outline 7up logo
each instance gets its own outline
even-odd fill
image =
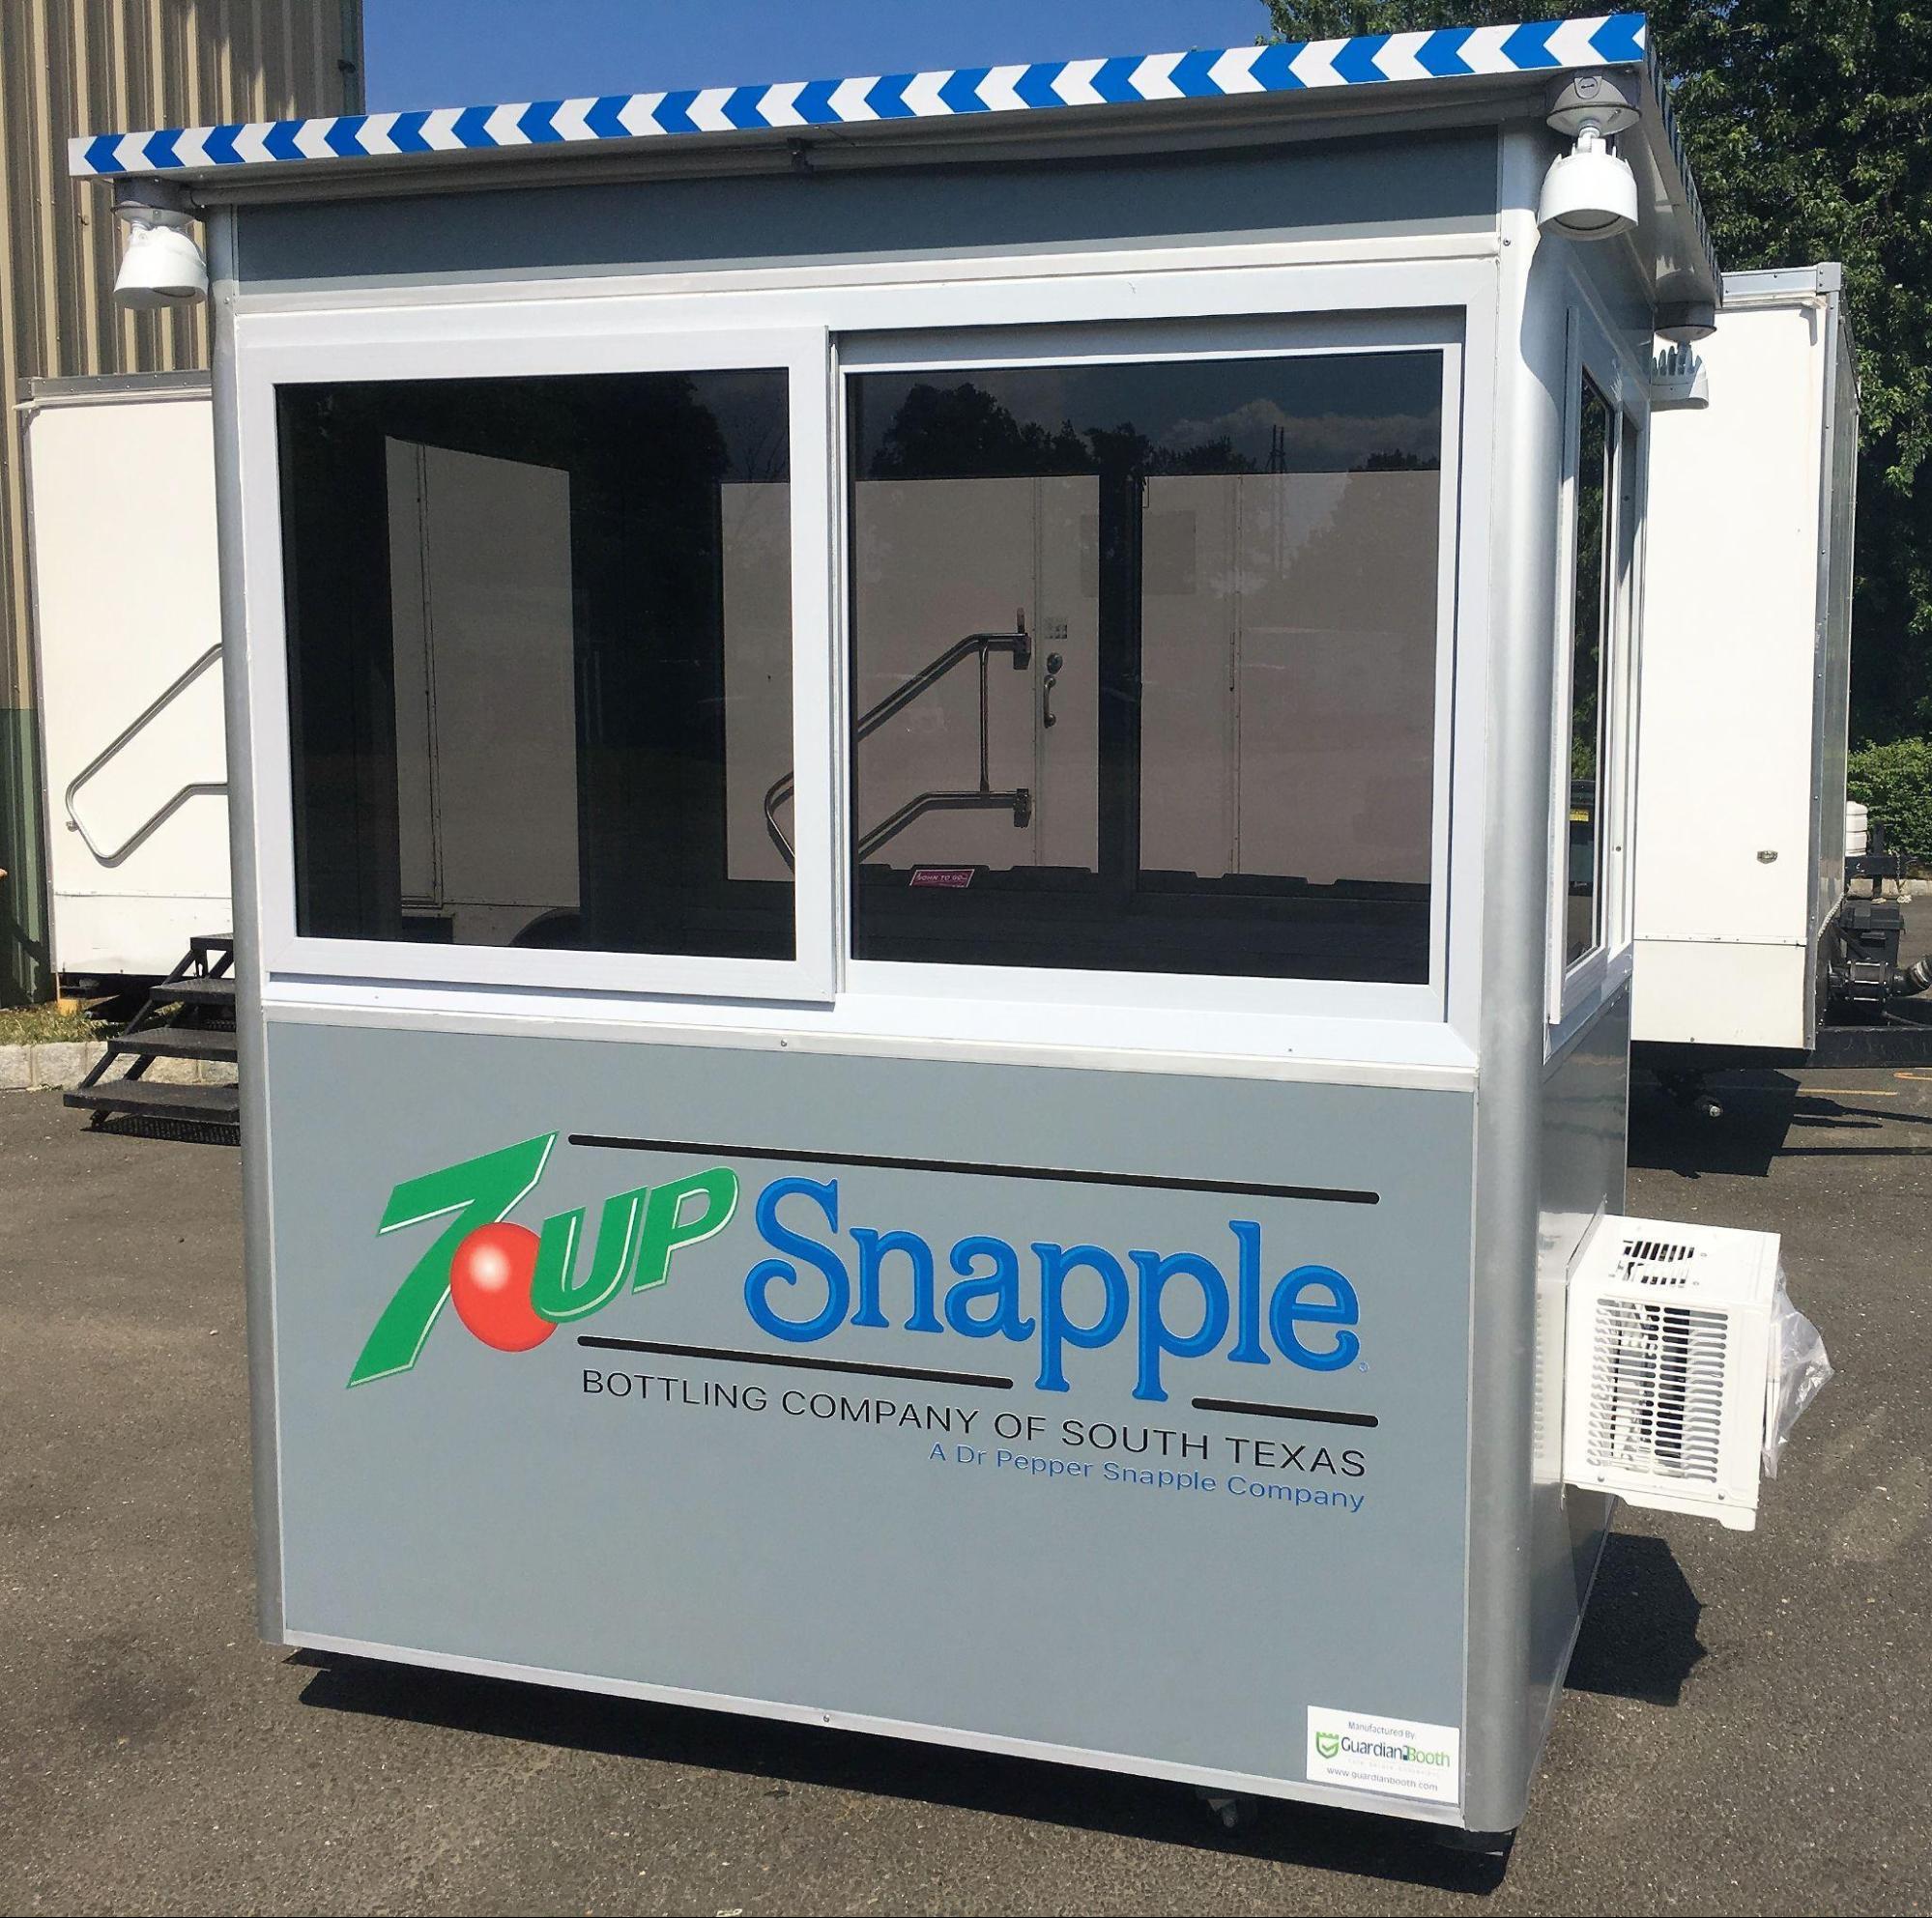
[[[587,1272],[581,1271],[587,1216],[583,1207],[548,1217],[536,1232],[506,1217],[539,1181],[559,1134],[552,1132],[400,1183],[392,1189],[378,1229],[379,1236],[442,1223],[377,1320],[351,1373],[350,1387],[407,1371],[415,1364],[447,1300],[464,1324],[482,1343],[505,1352],[525,1351],[546,1340],[560,1324],[588,1316],[626,1290],[643,1290],[665,1283],[674,1252],[723,1232],[737,1207],[738,1180],[729,1168],[717,1167],[655,1187],[641,1186],[604,1201]]]

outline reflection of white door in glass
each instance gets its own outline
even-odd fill
[[[1078,596],[1075,530],[1096,489],[1089,477],[1018,477],[861,481],[854,488],[854,603],[856,627],[868,637],[856,670],[855,711],[868,714],[955,644],[978,632],[1012,632],[1018,608],[1033,640],[1024,671],[1014,672],[1010,656],[992,661],[988,678],[987,780],[995,792],[1029,791],[1032,802],[1024,825],[1012,808],[933,813],[915,819],[876,851],[898,870],[933,864],[1009,870],[1046,865],[1093,868],[1095,857],[1095,607]],[[856,759],[854,807],[862,841],[923,792],[973,789],[979,778],[979,679],[975,661],[947,674],[867,739]],[[1061,655],[1048,728],[1045,684],[1048,646]]]
[[[1144,556],[1141,869],[1215,878],[1239,873],[1294,875],[1323,885],[1346,881],[1427,882],[1439,477],[1435,471],[1155,475],[1147,481]]]
[[[410,916],[448,923],[458,943],[506,944],[540,915],[578,906],[579,883],[569,478],[558,469],[390,439],[387,441],[399,844],[403,906]]]
[[[788,482],[726,482],[719,485],[723,622],[730,641],[724,659],[727,870],[731,879],[787,880],[791,871],[765,825],[764,807],[767,789],[793,762],[791,680],[792,667],[790,543],[791,489]]]

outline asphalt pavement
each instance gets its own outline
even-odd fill
[[[1187,1790],[1139,1780],[363,1663],[312,1661],[254,1639],[237,1154],[228,1146],[96,1134],[51,1094],[0,1094],[0,1907],[8,1911],[304,1912],[1889,1912],[1932,1910],[1932,1071],[1761,1074],[1728,1088],[1725,1119],[1699,1119],[1640,1089],[1631,1132],[1631,1211],[1780,1230],[1797,1298],[1824,1328],[1838,1376],[1801,1426],[1752,1535],[1627,1510],[1612,1543],[1509,1870],[1447,1854],[1408,1826],[1285,1805],[1226,1835]]]

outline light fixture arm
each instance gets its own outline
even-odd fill
[[[1608,134],[1596,122],[1585,122],[1577,130],[1572,146],[1572,155],[1599,154],[1607,154],[1611,151]]]

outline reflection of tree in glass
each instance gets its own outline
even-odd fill
[[[1274,358],[1007,368],[917,375],[868,374],[854,382],[852,421],[860,477],[886,480],[1096,474],[1103,471],[1151,476],[1425,470],[1440,464],[1441,355],[1418,352],[1392,355]]]
[[[1611,430],[1609,407],[1600,392],[1585,379],[1580,418],[1575,512],[1575,559],[1573,595],[1571,772],[1573,780],[1595,782],[1598,768],[1600,663],[1602,634],[1607,480]]]
[[[1036,422],[1021,423],[997,398],[968,382],[948,389],[923,383],[912,386],[871,463],[867,476],[875,479],[1066,474],[1092,471],[1093,460],[1085,444],[1068,420],[1051,433]]]
[[[1152,475],[1247,473],[1260,470],[1226,437],[1178,449],[1156,444],[1129,419],[1112,426],[1076,427],[1070,418],[1050,429],[1037,420],[1020,421],[998,397],[968,382],[947,388],[920,383],[910,388],[868,467],[866,476],[873,479],[1090,474],[1105,469]]]
[[[1214,475],[1251,473],[1262,471],[1253,460],[1238,451],[1226,436],[1197,445],[1178,450],[1161,448],[1156,450],[1146,471],[1160,475]]]
[[[1090,427],[1084,430],[1084,438],[1090,449],[1088,466],[1107,471],[1143,474],[1150,471],[1157,454],[1154,445],[1130,420],[1111,428]]]

